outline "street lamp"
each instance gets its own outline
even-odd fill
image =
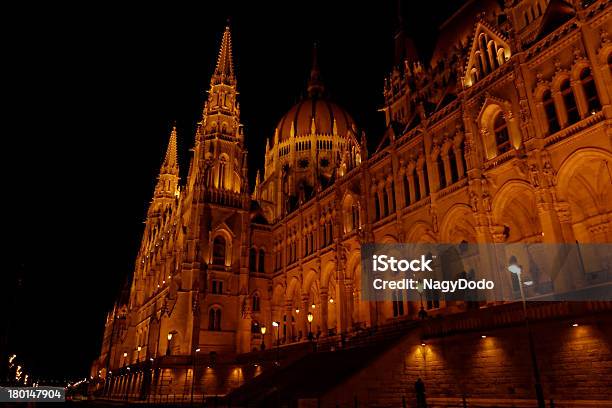
[[[139,363],[139,355],[142,348],[143,347],[139,346],[137,348],[137,363]]]
[[[193,358],[192,374],[191,395],[191,405],[193,405],[194,395],[195,382],[196,372],[197,352],[198,354],[200,352],[200,348],[196,348],[194,351]]]
[[[274,321],[273,320],[272,325],[277,328],[277,345],[276,350],[277,348],[276,359],[276,364],[277,366],[280,365],[279,359],[280,353],[280,322],[276,321]]]
[[[171,352],[171,347],[170,349],[171,344],[172,336],[173,338],[173,333],[171,332],[169,332],[167,336],[167,346],[166,355],[169,356]]]
[[[261,326],[260,329],[262,336],[261,349],[262,351],[265,350],[265,341],[264,343],[265,336],[267,329],[265,326]]]
[[[420,310],[418,314],[419,318],[423,320],[427,317],[427,313],[423,305],[423,293],[424,289],[423,282],[421,281],[417,281],[417,290],[419,294],[420,298]]]
[[[126,365],[128,353],[126,352],[123,353],[124,361],[124,365],[123,363],[124,367]]]
[[[308,338],[311,342],[313,339],[312,326],[312,322],[314,317],[312,313],[310,311],[307,316],[307,318],[309,325],[309,329]]]
[[[520,292],[523,308],[524,320],[528,335],[529,347],[535,384],[536,397],[538,404],[538,408],[546,408],[546,404],[541,383],[540,376],[534,344],[533,337],[530,327],[527,311],[527,305],[524,292],[523,285],[524,284],[528,286],[532,284],[532,281],[527,281],[523,283],[521,276],[522,274],[522,266],[517,263],[516,258],[513,258],[509,266],[507,267],[508,271],[516,275]]]

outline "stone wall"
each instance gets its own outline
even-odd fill
[[[471,331],[448,336],[422,340],[423,330],[417,330],[408,335],[369,366],[322,397],[322,406],[353,406],[356,396],[360,406],[383,407],[402,407],[402,397],[408,406],[415,406],[414,382],[420,377],[425,384],[429,407],[460,406],[464,395],[469,407],[484,406],[535,406],[534,384],[526,329],[522,325],[483,331]],[[556,407],[599,407],[612,406],[612,340],[612,314],[606,313],[574,320],[570,319],[531,323],[545,396],[547,400],[554,399]]]

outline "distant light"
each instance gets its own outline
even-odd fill
[[[422,341],[421,346],[425,347],[426,345],[427,344],[423,342]]]
[[[279,322],[275,321],[273,321],[272,324],[274,327],[278,327],[279,326]]]
[[[127,357],[128,353],[126,352],[124,352],[123,355],[123,357]]]
[[[508,271],[515,274],[519,274],[522,272],[522,268],[518,265],[516,264],[512,264],[507,267]]]
[[[312,309],[315,309],[316,307],[317,306],[313,303],[311,306]]]
[[[258,364],[254,364],[254,367],[258,367]]]
[[[299,308],[296,308],[295,311],[296,314],[299,314],[300,310]]]
[[[140,352],[142,348],[141,346],[138,346],[137,349],[138,352]]]
[[[595,115],[596,113],[595,109],[594,111],[593,109],[591,112],[591,115]]]
[[[533,281],[532,280],[528,280],[524,282],[524,285],[527,286],[531,286],[533,285]]]
[[[151,357],[150,360],[151,361],[153,362],[154,360],[155,359]]]
[[[332,298],[330,298],[329,301],[329,303],[334,303],[334,299]]]
[[[480,337],[484,339],[488,337],[485,335],[481,335],[482,336]]]
[[[173,336],[173,333],[168,333],[167,338],[169,342],[172,338]]]
[[[198,348],[194,351],[197,353],[201,351],[200,350],[202,349]]]
[[[573,327],[577,327],[580,325],[577,323],[572,324]]]

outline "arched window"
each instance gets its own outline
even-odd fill
[[[218,265],[225,266],[226,248],[226,241],[224,237],[219,235],[214,238],[213,245],[213,265]]]
[[[503,153],[511,149],[508,128],[507,123],[504,117],[502,112],[499,112],[495,118],[493,123],[493,127],[498,154]]]
[[[322,225],[322,230],[323,238],[321,244],[321,248],[324,248],[327,244],[328,239],[327,236],[327,225],[325,224]]]
[[[258,294],[256,293],[255,293],[252,298],[252,311],[256,312],[260,311],[260,298]]]
[[[390,214],[389,208],[390,210],[390,205],[389,201],[388,190],[387,188],[383,188],[382,194],[383,198],[383,217],[385,217]]]
[[[377,193],[374,193],[373,197],[375,205],[375,221],[380,219],[381,217],[381,210],[380,205],[379,198]]]
[[[421,200],[420,176],[418,171],[414,171],[413,176],[413,182],[414,180],[413,186],[414,190],[415,202]]]
[[[449,164],[451,175],[451,182],[454,183],[458,181],[459,179],[459,173],[457,165],[456,155],[454,149],[449,149],[448,152]]]
[[[258,271],[261,272],[265,272],[265,253],[264,249],[260,249],[259,251],[258,266]]]
[[[551,91],[547,90],[543,95],[542,102],[543,102],[543,106],[548,124],[548,130],[549,134],[555,133],[560,130],[559,122],[557,116],[553,100],[551,95]]]
[[[587,102],[588,110],[590,113],[594,113],[602,108],[599,99],[593,76],[589,68],[585,68],[580,75],[580,79],[584,92]]]
[[[254,248],[250,248],[249,253],[249,270],[252,271],[256,271],[256,262],[257,250]]]
[[[355,203],[352,207],[352,219],[353,229],[359,229],[360,227],[360,222],[359,217],[360,219],[359,210],[359,206],[356,204]]]
[[[219,171],[218,176],[219,174],[218,187],[220,189],[224,189],[225,187],[225,171],[226,165],[225,160],[221,159],[219,166]]]
[[[395,187],[394,182],[393,180],[390,184],[390,188],[388,190],[389,198],[389,202],[390,212],[394,212],[395,211],[396,203],[395,198],[396,200]]]
[[[440,189],[444,189],[447,185],[444,167],[444,162],[442,158],[442,154],[441,153],[437,156],[436,160],[437,170],[438,171],[439,185]]]
[[[221,331],[221,310],[218,308],[211,308],[209,311],[209,321],[208,330],[213,331]]]
[[[408,178],[408,174],[406,171],[406,174],[402,177],[403,181],[404,197],[406,206],[411,204],[410,196],[410,192]]]
[[[578,122],[580,118],[576,102],[572,88],[569,79],[567,79],[560,85],[560,90],[566,111],[567,115],[568,124],[570,125]]]

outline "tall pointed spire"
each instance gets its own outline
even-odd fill
[[[323,96],[324,86],[320,78],[320,72],[318,64],[318,46],[316,42],[313,45],[312,69],[311,67],[310,77],[307,89],[309,97],[319,97]]]
[[[178,185],[179,179],[179,171],[177,147],[177,134],[176,125],[174,125],[170,134],[168,145],[163,163],[161,167],[160,172],[154,194],[154,200],[158,198],[174,198],[178,193],[179,189]]]
[[[161,169],[161,173],[178,174],[178,165],[177,142],[177,134],[176,125],[173,125],[168,144],[165,157]]]
[[[211,84],[218,84],[222,83],[230,85],[234,85],[235,79],[232,54],[231,34],[229,24],[225,27],[223,35],[220,49],[215,70],[211,80]]]

